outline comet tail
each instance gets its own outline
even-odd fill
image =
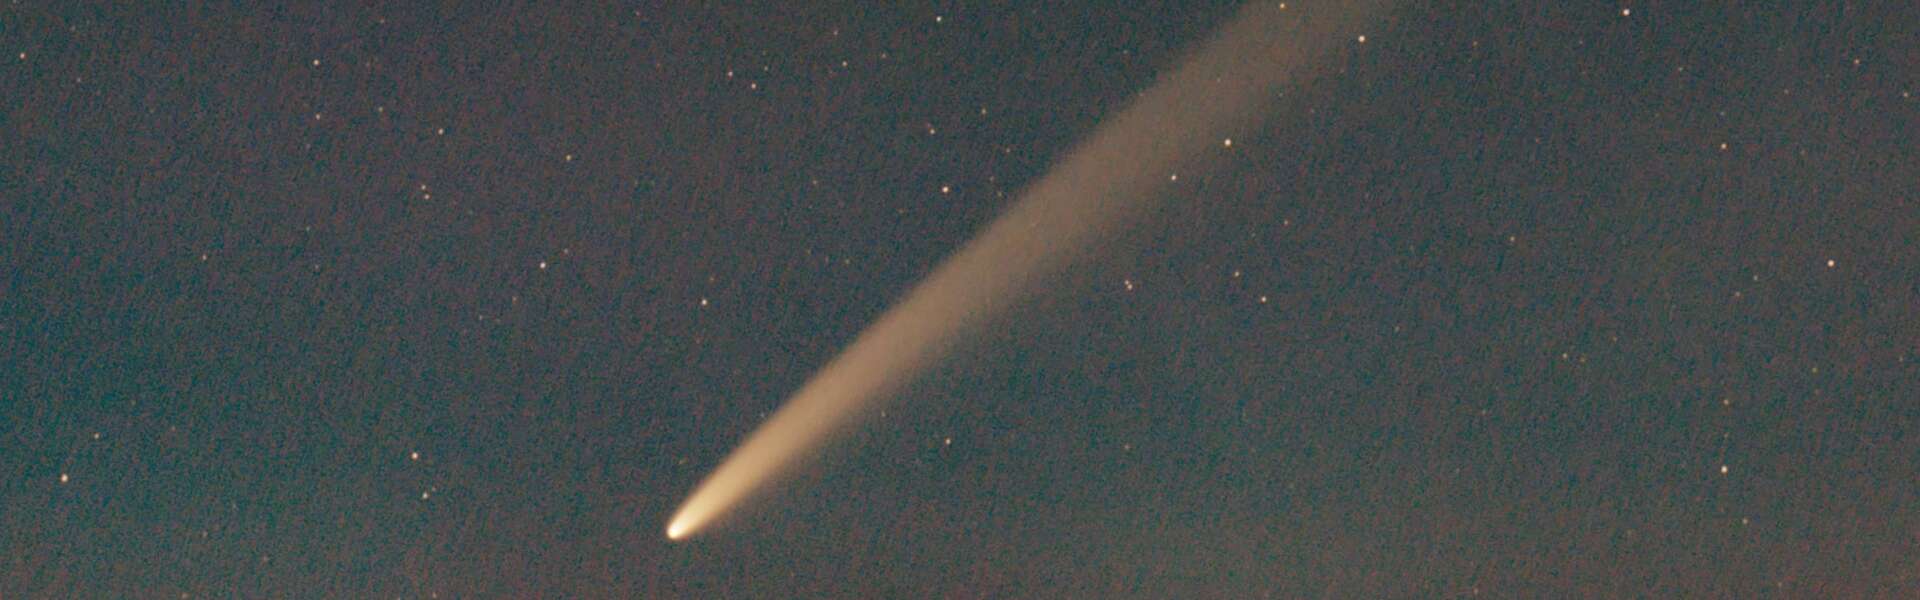
[[[1088,256],[1099,241],[1151,210],[1180,173],[1199,170],[1224,156],[1223,140],[1248,131],[1269,116],[1283,85],[1338,47],[1360,40],[1364,25],[1385,0],[1294,5],[1259,3],[1249,6],[1197,51],[1095,130],[1091,136],[1036,182],[1012,208],[947,260],[811,379],[697,487],[670,521],[667,536],[683,540],[714,521],[801,458],[820,448],[829,436],[943,356],[963,334],[988,322],[1032,291],[1041,280]]]

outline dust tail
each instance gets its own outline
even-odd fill
[[[1153,210],[1179,174],[1196,174],[1227,157],[1222,140],[1249,134],[1278,112],[1277,97],[1314,68],[1327,68],[1358,43],[1385,5],[1384,0],[1350,2],[1257,3],[1243,9],[1222,30],[1096,130],[1033,185],[1013,207],[941,265],[810,380],[698,486],[669,522],[667,536],[678,541],[696,534],[770,484],[947,353],[964,334],[988,323],[1028,296],[1046,278],[1092,255],[1102,242]]]

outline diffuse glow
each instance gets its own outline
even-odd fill
[[[697,532],[825,442],[830,435],[944,355],[961,334],[988,321],[1033,290],[1036,283],[1091,253],[1098,241],[1152,209],[1163,188],[1180,184],[1175,172],[1201,172],[1205,162],[1219,159],[1224,140],[1257,124],[1270,110],[1279,88],[1319,54],[1355,37],[1360,23],[1377,8],[1378,2],[1334,3],[1305,12],[1261,3],[1245,9],[1222,32],[1131,103],[1040,179],[1015,206],[945,262],[817,374],[696,488],[669,523],[667,537],[680,541]]]

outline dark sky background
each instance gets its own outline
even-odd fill
[[[1232,2],[942,4],[769,2],[705,9],[666,5],[141,3],[14,2],[0,8],[0,576],[0,597],[893,597],[1920,597],[1920,142],[1920,11],[1910,2],[1839,3],[1407,4],[1286,92],[1266,128],[1235,137],[1221,168],[1180,178],[1165,209],[968,344],[800,475],[690,543],[668,544],[662,528],[686,493],[817,368],[1095,127],[1236,11]]]

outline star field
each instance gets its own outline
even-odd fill
[[[469,6],[74,6],[20,1],[0,13],[0,373],[0,597],[1674,597],[1915,597],[1920,589],[1920,211],[1920,13],[1899,3],[1700,7],[1648,3],[1518,6],[1402,5],[1283,91],[1266,124],[1208,143],[1215,168],[1164,173],[1168,202],[896,396],[866,427],[701,539],[671,545],[660,532],[677,501],[809,376],[1085,137],[1236,11],[1226,1],[1024,5],[745,3],[699,9],[651,3]],[[1326,5],[1291,1],[1284,9],[1307,20]]]

